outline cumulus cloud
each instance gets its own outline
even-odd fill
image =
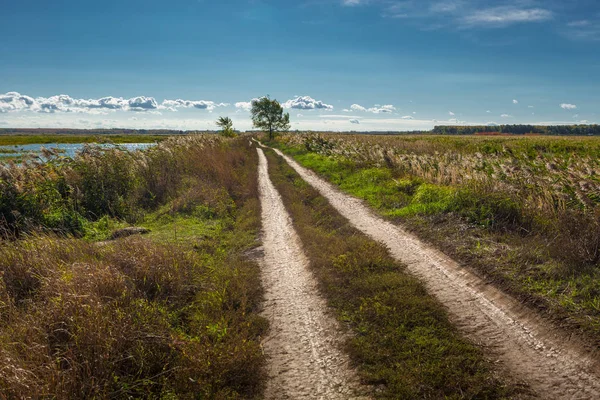
[[[332,110],[334,107],[321,101],[316,100],[309,96],[299,96],[291,99],[282,104],[283,107],[289,109],[313,110],[317,109]]]
[[[402,116],[401,119],[406,120],[412,120],[415,118],[412,116],[408,115],[406,116]]]
[[[198,109],[211,111],[218,107],[222,107],[230,105],[227,103],[216,103],[212,101],[198,100],[197,101],[177,99],[178,100],[164,100],[162,103],[162,107],[173,111],[179,108],[194,108]]]
[[[133,98],[128,101],[129,109],[135,111],[143,111],[154,110],[158,109],[158,105],[155,99],[151,97],[140,96],[140,97]]]
[[[514,99],[512,100],[513,104],[517,104],[520,102],[518,100]]]
[[[251,102],[236,102],[235,105],[236,108],[248,111],[250,110],[252,106]]]
[[[451,111],[449,111],[449,115],[451,116],[455,116],[455,113]]]
[[[559,105],[561,106],[560,107],[566,110],[578,109],[577,108],[577,106],[573,104],[563,103]]]
[[[110,96],[97,99],[77,99],[64,94],[48,97],[40,97],[34,98],[14,92],[0,94],[0,112],[27,111],[42,113],[70,112],[96,114],[102,114],[111,111],[124,111],[156,113],[160,110],[168,109],[174,111],[178,108],[194,108],[212,110],[216,107],[226,106],[226,103],[216,103],[209,101],[169,100],[164,100],[160,105],[154,97],[139,96],[128,99]]]
[[[360,121],[357,119],[350,119],[349,122],[353,124],[360,124]]]
[[[0,94],[0,112],[19,111],[28,109],[35,104],[35,100],[28,96],[22,95],[16,92],[9,92],[5,94]]]
[[[377,114],[382,113],[391,113],[396,111],[396,108],[392,105],[376,105],[373,107],[368,109],[367,111]]]
[[[355,111],[366,111],[368,110],[364,107],[360,105],[356,104],[352,104],[350,108]]]
[[[502,114],[501,117],[504,118],[509,118],[512,116],[508,114]]]

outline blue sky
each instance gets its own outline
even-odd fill
[[[487,0],[406,1],[386,0],[318,0],[270,1],[264,0],[76,1],[0,0],[0,127],[103,127],[215,129],[213,121],[220,115],[230,115],[239,129],[251,129],[247,105],[254,98],[268,94],[280,101],[290,112],[293,129],[334,130],[397,130],[428,129],[437,124],[540,123],[598,123],[600,119],[600,3],[596,0],[548,1],[520,0],[493,1]]]

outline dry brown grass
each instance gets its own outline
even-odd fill
[[[201,218],[187,213],[199,207],[210,212],[210,222],[218,221],[223,228],[187,244],[159,243],[147,237],[132,237],[99,244],[47,233],[21,234],[20,239],[0,242],[0,398],[181,398],[257,398],[262,391],[264,359],[259,343],[267,323],[257,314],[262,294],[257,264],[245,259],[243,252],[253,245],[259,226],[259,205],[257,201],[256,153],[245,148],[243,142],[191,138],[168,141],[149,154],[89,153],[74,163],[85,163],[86,171],[68,164],[57,167],[57,177],[48,176],[50,166],[38,166],[45,174],[39,181],[52,186],[61,179],[69,187],[68,197],[81,208],[96,187],[115,185],[113,199],[95,204],[105,206],[109,216],[118,204],[136,218],[153,209],[167,210],[192,225],[203,223]],[[102,176],[109,171],[122,171],[124,183]],[[120,193],[121,187],[130,187],[131,193]],[[12,175],[33,173],[10,170]],[[162,168],[162,161],[177,169]],[[129,169],[123,167],[134,159]]]

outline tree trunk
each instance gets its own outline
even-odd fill
[[[269,129],[269,140],[273,140],[273,133],[272,126],[270,126]]]

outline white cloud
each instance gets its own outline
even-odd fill
[[[468,25],[472,25],[494,27],[504,26],[516,23],[545,21],[553,18],[553,13],[549,10],[538,8],[520,8],[513,6],[499,6],[475,11],[463,18],[463,21]]]
[[[176,110],[178,108],[194,108],[198,109],[211,111],[218,107],[224,107],[230,105],[227,103],[217,103],[210,101],[201,100],[195,101],[178,99],[176,100],[164,100],[162,103],[162,107],[172,111]]]
[[[251,102],[236,102],[235,105],[236,108],[246,110],[244,111],[249,111],[251,108],[252,107]]]
[[[513,104],[517,104],[520,102],[518,100],[514,99],[512,100]]]
[[[489,110],[487,110],[486,113],[491,113],[491,111]]]
[[[237,109],[239,110],[250,111],[252,107],[252,102],[260,100],[260,98],[254,98],[250,101],[246,102],[237,102],[234,104]]]
[[[360,121],[357,119],[350,119],[349,122],[353,124],[360,124]]]
[[[368,108],[362,106],[358,104],[352,104],[350,108],[352,111],[369,112],[377,114],[384,113],[392,113],[396,111],[396,107],[390,104],[386,105],[381,105],[377,104],[372,107]],[[350,110],[349,110],[345,110],[343,111],[350,112]]]
[[[533,105],[529,105],[528,108],[534,108],[534,106]]]
[[[397,110],[396,109],[393,105],[376,105],[373,107],[368,109],[367,111],[377,114],[382,113],[391,113]]]
[[[413,120],[414,118],[414,117],[409,115],[407,116],[402,116],[401,119],[406,120]]]
[[[141,111],[154,110],[158,109],[158,105],[155,99],[151,97],[140,96],[140,97],[133,98],[128,100],[128,104],[131,111]]]
[[[455,113],[451,111],[449,111],[449,115],[451,116],[455,116]]]
[[[577,106],[573,104],[563,103],[559,105],[561,106],[560,107],[566,110],[578,109],[577,108]]]
[[[317,109],[332,110],[334,107],[321,101],[318,101],[309,96],[299,96],[291,99],[282,104],[283,107],[289,109],[293,109],[312,110]]]
[[[504,118],[511,118],[512,116],[508,114],[502,114],[501,117]]]
[[[342,112],[347,112],[348,113],[353,111],[349,109],[348,109],[343,109]]]
[[[35,100],[28,96],[22,95],[16,92],[9,92],[5,94],[0,94],[0,112],[20,111],[28,109],[35,104]]]
[[[366,111],[368,110],[364,107],[360,105],[356,104],[352,104],[350,108],[351,110],[358,111]]]
[[[304,117],[304,115],[300,113],[298,113],[297,116],[299,118]]]
[[[47,97],[40,97],[34,98],[14,92],[4,94],[0,94],[0,112],[23,111],[28,111],[42,113],[71,112],[75,113],[104,114],[111,111],[124,111],[157,113],[165,109],[174,111],[178,108],[193,108],[212,110],[217,107],[228,106],[226,103],[215,103],[211,101],[192,101],[179,99],[175,100],[164,100],[160,106],[154,97],[139,96],[128,99],[110,96],[97,99],[76,99],[64,94]]]
[[[580,120],[579,123],[582,124],[587,124],[590,122],[587,120]]]

